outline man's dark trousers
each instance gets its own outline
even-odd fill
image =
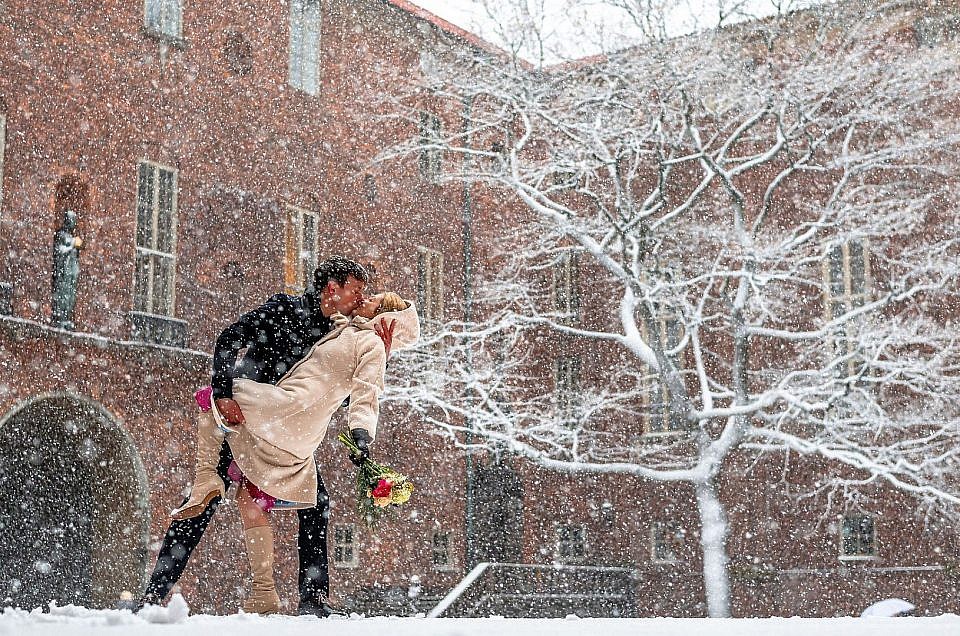
[[[299,524],[298,546],[299,562],[299,589],[301,606],[319,606],[325,603],[329,594],[329,579],[327,553],[327,529],[329,513],[329,497],[318,471],[318,483],[317,504],[315,508],[298,510]],[[172,522],[166,533],[153,571],[142,599],[145,603],[160,604],[181,576],[193,550],[198,544],[220,502],[217,496],[199,516],[189,519]],[[223,443],[217,470],[224,483],[230,485],[227,470],[233,458],[228,444]]]

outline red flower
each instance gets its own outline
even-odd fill
[[[392,482],[385,479],[380,479],[374,489],[372,490],[371,495],[375,498],[379,498],[390,497],[393,485]]]

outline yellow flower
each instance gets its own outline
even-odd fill
[[[396,485],[391,492],[391,497],[392,503],[399,505],[405,503],[410,499],[413,489],[413,484],[407,480]]]

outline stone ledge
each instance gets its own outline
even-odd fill
[[[73,341],[88,346],[104,349],[113,349],[129,353],[136,353],[189,358],[208,365],[213,356],[206,352],[162,344],[113,338],[98,334],[65,330],[22,318],[0,315],[0,328],[16,339],[33,338],[47,338],[65,342]]]

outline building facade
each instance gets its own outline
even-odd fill
[[[223,327],[279,290],[300,294],[316,261],[333,252],[349,255],[377,270],[376,286],[417,300],[426,320],[462,319],[471,308],[471,291],[504,229],[517,219],[498,193],[437,182],[445,155],[427,151],[410,160],[374,163],[379,150],[410,137],[457,129],[457,108],[424,95],[419,122],[390,118],[393,89],[424,71],[431,49],[447,46],[488,48],[483,42],[402,0],[296,0],[189,2],[176,0],[39,2],[11,0],[0,9],[0,168],[0,314],[0,481],[8,494],[0,509],[0,592],[13,604],[36,607],[51,599],[110,607],[123,592],[140,593],[169,518],[193,475],[193,389],[208,382],[212,343]],[[705,605],[692,492],[620,478],[556,476],[516,463],[467,459],[398,408],[386,409],[375,449],[417,481],[415,499],[375,531],[366,530],[353,511],[353,468],[334,440],[319,450],[321,471],[333,499],[329,538],[332,601],[364,612],[408,614],[426,610],[482,560],[547,567],[506,581],[533,591],[554,564],[612,573],[620,599],[607,605],[623,615],[703,616]],[[724,486],[740,560],[733,565],[735,615],[850,614],[875,598],[908,594],[931,614],[955,607],[958,591],[956,533],[915,531],[896,498],[883,518],[841,520],[795,539],[816,511],[783,508],[776,493],[763,490],[769,513],[760,521],[736,505],[763,488],[747,480]],[[242,603],[247,573],[236,507],[222,506],[179,585],[193,611],[231,613]],[[277,514],[279,592],[291,611],[295,602],[296,520]],[[564,306],[574,312],[579,301],[576,262],[564,262],[555,275]],[[559,365],[557,384],[574,391],[581,375],[574,364]],[[590,578],[548,582],[576,599]],[[72,254],[80,264],[75,286],[61,273]],[[503,584],[488,597],[517,597]],[[56,257],[55,239],[69,247]]]

